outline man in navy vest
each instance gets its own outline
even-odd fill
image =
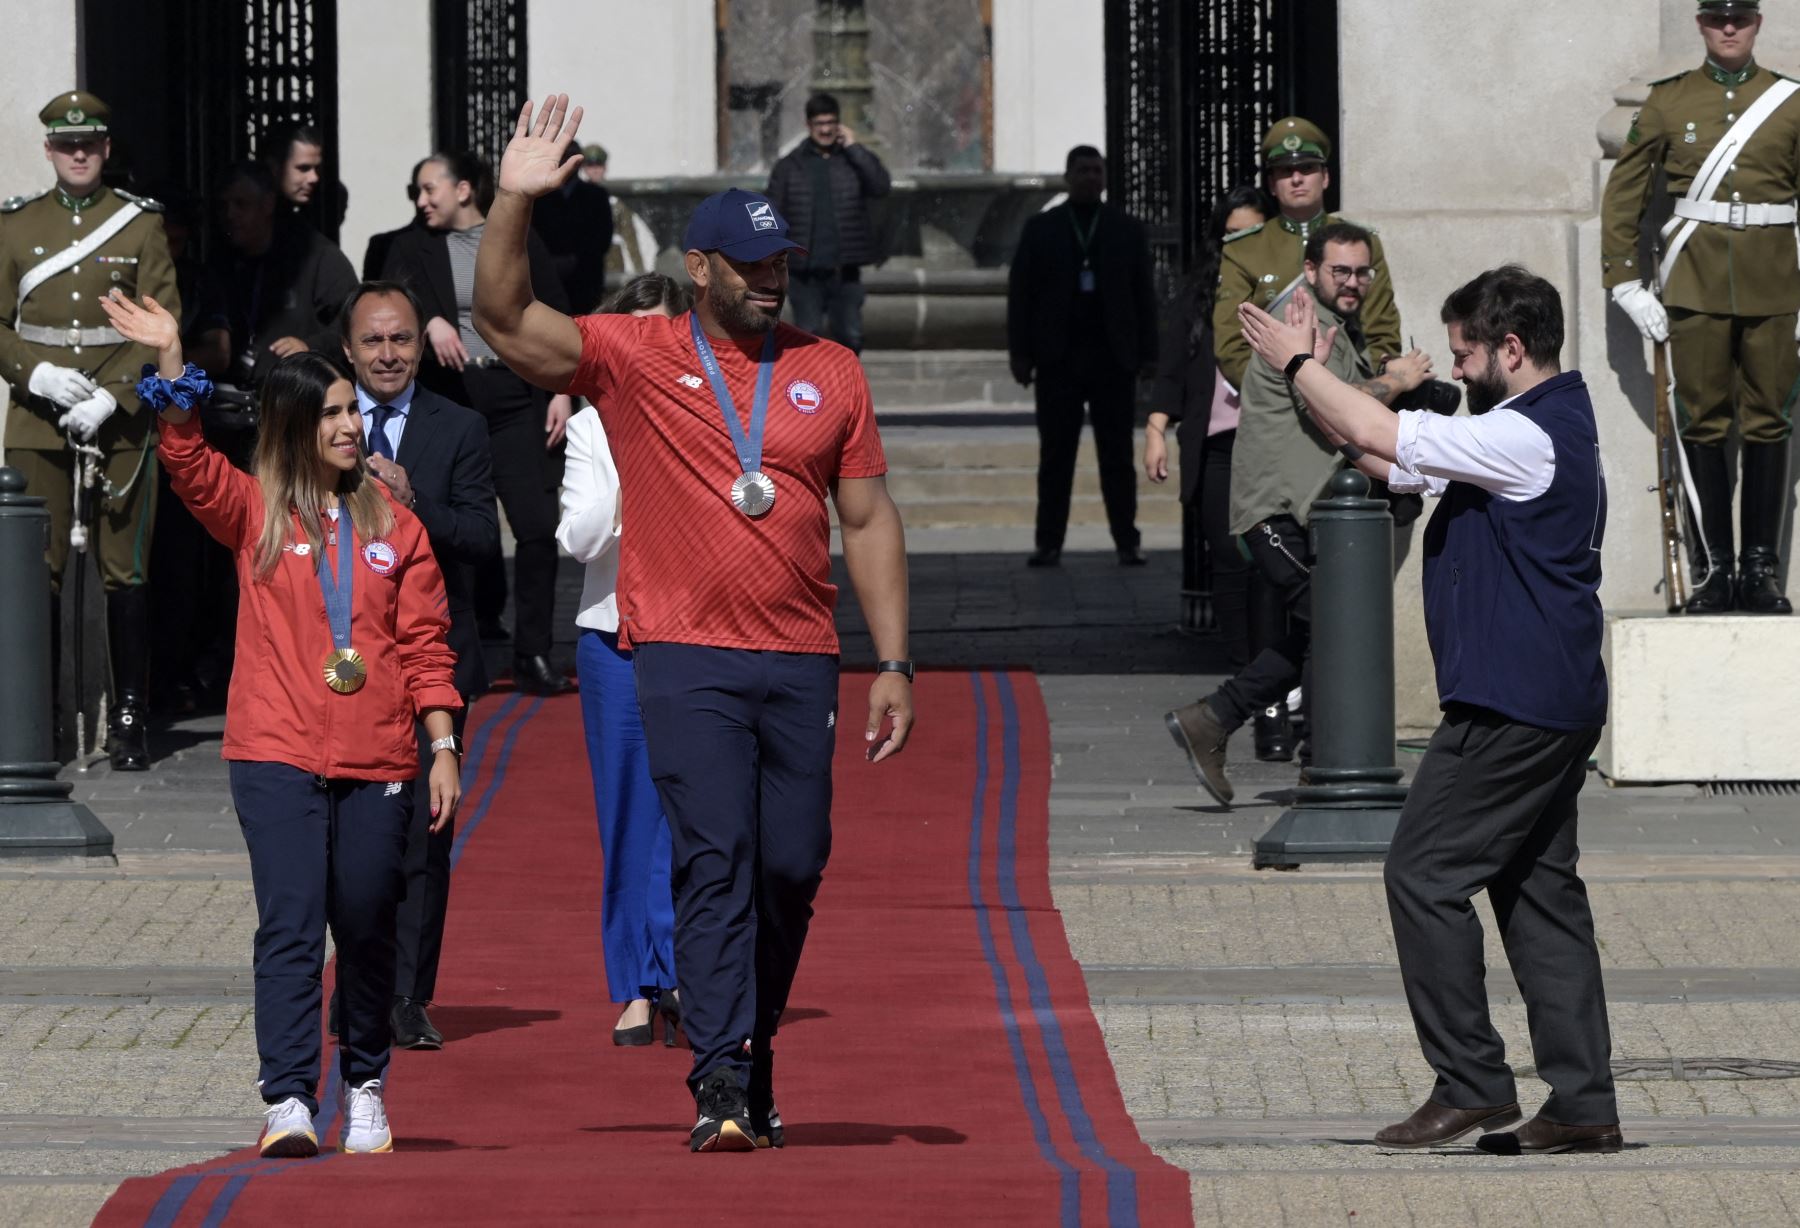
[[[1472,417],[1393,411],[1334,377],[1314,356],[1329,351],[1331,334],[1319,335],[1308,295],[1295,296],[1284,323],[1247,303],[1240,310],[1252,348],[1289,377],[1325,433],[1360,468],[1398,490],[1426,491],[1441,498],[1424,538],[1424,598],[1443,718],[1414,777],[1387,860],[1385,878],[1401,971],[1421,1045],[1438,1078],[1431,1096],[1410,1118],[1377,1133],[1376,1143],[1394,1149],[1442,1146],[1477,1130],[1497,1130],[1519,1119],[1513,1074],[1487,1010],[1481,925],[1470,900],[1486,890],[1528,1012],[1536,1068],[1552,1093],[1535,1118],[1515,1132],[1481,1139],[1482,1150],[1502,1152],[1618,1151],[1622,1145],[1610,1063],[1610,1036],[1591,911],[1577,867],[1577,799],[1608,708],[1599,589],[1607,498],[1591,401],[1580,373],[1560,371],[1563,309],[1554,286],[1514,264],[1483,274],[1448,297],[1441,314]]]

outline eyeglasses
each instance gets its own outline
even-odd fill
[[[1365,284],[1371,282],[1375,275],[1375,270],[1370,266],[1353,267],[1340,265],[1330,265],[1325,268],[1337,281],[1342,282],[1354,280]]]

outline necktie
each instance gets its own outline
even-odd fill
[[[372,412],[372,431],[369,443],[371,452],[391,460],[395,459],[395,451],[388,437],[386,427],[398,411],[389,405],[377,405]]]

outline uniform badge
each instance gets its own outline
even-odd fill
[[[819,389],[809,381],[797,380],[788,385],[786,392],[788,398],[795,409],[804,414],[815,414],[822,406],[822,395]]]
[[[72,125],[78,125],[83,123],[86,119],[85,112],[80,108],[70,108],[65,114],[65,118],[68,123]]]
[[[1294,152],[1299,151],[1304,143],[1300,135],[1296,134],[1290,134],[1282,139],[1282,147],[1289,152]]]
[[[378,575],[387,576],[393,573],[397,566],[397,551],[386,539],[376,538],[367,543],[362,550],[363,558],[368,567]]]

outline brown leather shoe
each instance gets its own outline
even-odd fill
[[[1165,714],[1165,723],[1177,745],[1184,750],[1202,787],[1223,805],[1230,805],[1234,795],[1234,789],[1226,774],[1225,750],[1230,734],[1221,724],[1206,701],[1202,700]]]
[[[1476,1144],[1482,1151],[1500,1155],[1578,1153],[1618,1153],[1623,1147],[1622,1133],[1618,1124],[1600,1125],[1568,1125],[1537,1116],[1515,1132],[1494,1134],[1480,1140]]]
[[[1405,1121],[1385,1128],[1377,1133],[1374,1140],[1381,1147],[1392,1149],[1420,1149],[1447,1145],[1476,1130],[1487,1131],[1496,1130],[1520,1120],[1521,1112],[1516,1102],[1502,1106],[1456,1109],[1428,1100]]]

